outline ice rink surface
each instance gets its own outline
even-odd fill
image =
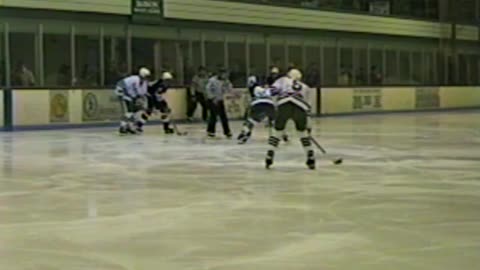
[[[8,133],[0,134],[0,248],[0,270],[285,270],[406,270],[478,269],[480,265],[480,112],[462,112],[328,118],[315,120],[314,134],[328,150],[345,158],[345,165],[335,166],[325,159],[319,159],[317,171],[308,171],[304,164],[304,154],[297,137],[293,132],[291,143],[281,146],[273,171],[265,171],[263,162],[267,140],[265,127],[258,127],[250,143],[242,147],[227,139],[205,140],[203,125],[179,126],[191,133],[185,137],[163,135],[159,127],[148,127],[145,135],[136,137],[118,137],[113,129],[101,129]],[[232,124],[238,134],[240,122]]]

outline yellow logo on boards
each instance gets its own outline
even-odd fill
[[[64,94],[57,94],[52,98],[51,102],[51,106],[50,110],[53,117],[58,118],[62,118],[66,116],[68,109],[68,101]]]

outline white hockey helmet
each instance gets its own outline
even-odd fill
[[[295,80],[301,80],[303,75],[302,75],[301,71],[300,71],[297,69],[292,69],[288,72],[287,76],[292,79]]]
[[[144,67],[143,67],[141,68],[140,68],[139,72],[139,76],[143,78],[147,78],[147,77],[151,76],[151,74],[150,70]]]
[[[173,79],[173,75],[169,72],[163,72],[162,75],[162,80],[169,80]]]
[[[274,74],[278,74],[280,72],[278,67],[272,67],[271,69],[271,73]]]

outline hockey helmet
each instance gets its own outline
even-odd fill
[[[289,71],[287,75],[290,78],[294,80],[300,80],[302,79],[302,75],[301,71],[300,71],[297,69],[293,69]]]
[[[140,68],[139,72],[139,76],[143,78],[147,78],[147,77],[151,76],[151,74],[150,70],[144,67],[143,67],[141,68]]]
[[[162,80],[169,80],[173,79],[173,75],[169,72],[163,72],[162,75]]]
[[[226,68],[222,67],[220,67],[218,71],[218,78],[223,80],[224,79],[228,79],[229,73],[228,75],[228,70]]]

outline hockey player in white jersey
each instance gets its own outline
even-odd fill
[[[247,142],[251,135],[253,129],[255,125],[261,122],[266,118],[268,118],[269,124],[271,126],[275,118],[275,114],[276,110],[274,101],[272,99],[271,90],[258,86],[256,86],[253,92],[253,99],[254,99],[250,105],[249,113],[247,119],[244,124],[242,132],[238,135],[238,143],[243,144]]]
[[[307,159],[306,163],[309,169],[315,169],[315,156],[310,137],[307,130],[308,128],[308,120],[311,107],[306,101],[306,97],[309,87],[301,82],[302,74],[298,69],[291,69],[286,76],[279,79],[272,85],[272,92],[274,95],[278,95],[277,106],[277,113],[275,121],[274,130],[269,139],[269,144],[271,148],[268,150],[266,158],[266,168],[268,169],[273,165],[275,153],[275,150],[279,147],[280,139],[277,134],[282,133],[285,129],[288,120],[292,119],[295,125],[296,129],[300,136],[300,140],[305,150]]]
[[[129,134],[127,133],[135,134],[136,132],[134,129],[135,113],[143,109],[144,103],[144,99],[147,93],[148,87],[148,79],[152,73],[146,68],[141,68],[138,73],[138,75],[133,75],[125,78],[119,81],[116,86],[115,91],[116,94],[120,99],[123,116],[121,121],[119,130],[120,134]]]

